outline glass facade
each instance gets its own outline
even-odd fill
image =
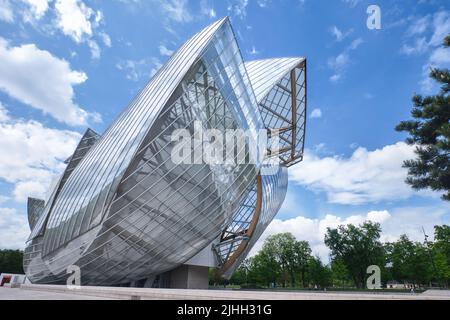
[[[250,146],[258,146],[257,134],[262,130],[271,130],[269,116],[262,111],[262,103],[274,106],[278,94],[271,91],[279,83],[283,84],[285,74],[300,70],[292,85],[302,82],[300,62],[305,59],[295,59],[296,65],[286,63],[281,78],[267,77],[264,81],[270,83],[263,99],[254,87],[257,83],[243,61],[229,21],[226,17],[202,30],[182,46],[158,72],[106,132],[101,136],[89,129],[82,138],[73,155],[66,161],[67,167],[45,201],[29,199],[29,216],[31,232],[24,255],[24,269],[33,283],[65,283],[67,266],[75,265],[81,268],[82,285],[123,285],[150,278],[178,267],[212,244],[220,266],[233,264],[223,276],[228,276],[244,258],[275,215],[284,199],[287,186],[287,163],[282,163],[276,175],[260,175],[265,164],[258,159],[244,163],[196,163],[195,155],[204,138],[195,136],[198,125],[203,130],[213,129],[223,134],[229,130],[245,129],[250,133],[244,144],[236,148],[234,157],[251,158]],[[171,134],[180,128],[193,137],[190,154],[184,154],[182,163],[175,163],[171,157],[174,146]],[[304,125],[296,134],[301,137],[292,149],[299,155],[303,152]],[[232,248],[240,247],[239,255],[223,243],[224,238],[233,240]],[[296,91],[297,97],[306,96],[306,86],[303,91]],[[233,238],[234,234],[245,235],[240,238]],[[287,104],[281,108],[291,111]]]

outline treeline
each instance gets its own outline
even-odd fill
[[[341,226],[335,229],[328,228],[325,237],[325,244],[330,250],[330,263],[326,265],[317,257],[313,255],[308,241],[297,241],[293,235],[289,233],[276,234],[266,239],[262,248],[256,255],[244,261],[229,281],[222,279],[214,268],[210,274],[210,285],[236,285],[246,288],[269,288],[273,287],[308,288],[324,288],[328,287],[349,288],[365,288],[367,276],[367,266],[376,265],[380,267],[382,284],[385,288],[387,283],[411,284],[416,288],[420,287],[439,286],[448,288],[450,280],[450,227],[446,225],[434,227],[434,241],[414,242],[405,235],[395,242],[381,243],[380,238],[382,229],[378,223],[366,222],[358,226],[351,225]]]
[[[0,250],[0,274],[3,273],[24,274],[23,267],[23,252],[19,250]]]

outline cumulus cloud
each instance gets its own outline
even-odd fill
[[[0,19],[9,22],[13,22],[14,18],[14,14],[22,18],[23,21],[29,24],[44,34],[54,34],[55,31],[59,31],[79,44],[83,43],[87,45],[91,51],[92,58],[96,59],[100,58],[101,52],[101,48],[97,42],[102,41],[106,47],[111,47],[111,39],[100,27],[104,22],[102,11],[93,9],[85,4],[84,0],[19,0],[12,2],[9,0],[0,0]],[[46,15],[50,19],[43,19]]]
[[[358,205],[356,204],[375,203],[383,201],[406,199],[417,193],[404,183],[408,171],[402,167],[404,160],[415,158],[414,147],[401,142],[392,145],[388,145],[380,149],[370,151],[362,147],[358,147],[349,158],[334,156],[320,157],[313,152],[307,151],[303,162],[299,165],[291,168],[289,172],[291,181],[317,192],[324,192],[327,196],[328,201],[332,203]]]
[[[55,7],[57,15],[57,22],[58,26],[62,31],[66,35],[71,37],[75,41],[79,43],[83,41],[85,37],[89,37],[92,36],[92,27],[90,19],[94,14],[94,12],[91,8],[87,7],[84,3],[77,0],[56,0]]]
[[[14,185],[13,195],[16,201],[24,202],[28,196],[33,196],[41,198],[44,197],[46,190],[54,176],[61,172],[65,166],[62,162],[72,154],[78,142],[81,137],[79,133],[73,131],[53,129],[45,127],[40,123],[35,121],[27,121],[10,118],[5,108],[0,105],[0,150],[7,151],[2,153],[0,160],[0,179]]]
[[[0,248],[5,249],[24,249],[26,240],[29,234],[29,228],[27,219],[24,213],[19,213],[16,209],[6,208],[0,208]]]
[[[23,0],[21,1],[28,5],[28,10],[23,12],[24,16],[24,19],[27,21],[39,20],[45,15],[49,8],[49,2],[52,0]]]
[[[59,121],[72,125],[85,125],[91,120],[95,122],[101,121],[100,115],[96,113],[89,113],[83,109],[74,102],[74,86],[78,85],[86,81],[88,76],[83,72],[72,70],[68,62],[64,60],[57,58],[47,51],[41,50],[33,44],[27,44],[15,47],[10,46],[6,40],[0,38],[0,89],[9,95],[25,104],[49,114]]]
[[[0,0],[0,21],[4,21],[10,23],[14,21],[14,15],[11,6],[11,2],[10,4],[9,0]]]
[[[86,42],[91,50],[92,58],[96,59],[100,58],[101,50],[98,44],[93,38],[94,33],[93,30],[99,26],[103,19],[103,15],[101,11],[96,11],[89,7],[82,0],[56,0],[55,8],[57,19],[57,27],[66,35],[73,39],[77,43],[81,43]],[[104,41],[107,46],[110,46],[110,40],[104,32],[101,32],[99,36]]]

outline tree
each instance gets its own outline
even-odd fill
[[[312,251],[308,242],[306,241],[296,241],[294,245],[294,254],[293,259],[294,267],[295,271],[300,274],[303,287],[307,287],[307,279],[306,274],[308,271],[308,265],[311,258],[311,253]]]
[[[446,225],[442,225],[444,226],[435,226],[435,234],[434,239],[435,237],[435,245],[434,243],[435,248],[440,250],[449,260],[450,263],[450,226]]]
[[[24,274],[23,265],[23,252],[19,250],[0,250],[0,273],[5,273]]]
[[[331,262],[331,268],[333,281],[335,281],[342,287],[344,287],[346,281],[348,280],[349,276],[348,270],[344,262],[340,259],[336,259]]]
[[[422,189],[429,188],[435,191],[444,191],[443,200],[450,200],[450,98],[448,94],[450,91],[450,71],[447,69],[432,69],[429,76],[442,85],[439,95],[424,97],[417,95],[413,97],[413,107],[411,114],[414,120],[402,121],[396,128],[397,131],[405,131],[409,133],[409,137],[405,140],[408,144],[416,146],[415,152],[418,158],[405,161],[403,166],[408,169],[408,176],[405,182],[411,185],[415,189]],[[450,47],[450,35],[444,39],[444,45],[446,48]]]
[[[344,226],[340,226],[336,229],[327,228],[327,232],[325,236],[325,244],[331,249],[331,255],[333,260],[340,259],[345,265],[351,277],[358,288],[364,287],[367,275],[366,272],[368,266],[373,265],[384,266],[384,251],[383,246],[379,240],[381,231],[380,224],[368,221],[357,227],[351,224]]]
[[[281,272],[280,273],[281,268],[277,261],[266,251],[265,252],[263,248],[258,254],[253,257],[249,259],[249,267],[248,278],[251,283],[270,287],[271,283],[276,283],[277,280]]]
[[[450,281],[450,226],[446,225],[441,226],[435,226],[435,241],[433,245],[433,260],[434,260],[437,273],[438,280],[444,281],[444,285],[448,288]]]
[[[295,273],[297,268],[296,263],[296,240],[294,236],[290,233],[282,233],[273,235],[266,239],[261,252],[268,256],[278,264],[280,269],[280,274],[283,286],[284,288],[288,279],[289,279],[293,288],[295,285]]]
[[[415,285],[426,284],[431,279],[432,269],[426,247],[422,244],[417,242],[413,242],[405,235],[401,235],[398,241],[389,244],[388,260],[391,262],[391,267],[392,277],[398,281],[409,282]]]
[[[222,277],[219,271],[219,269],[215,268],[209,268],[209,284],[212,286],[216,286],[218,285],[226,287],[225,286],[230,283],[229,282],[228,280]]]
[[[230,280],[231,283],[239,285],[248,284],[249,276],[249,272],[251,267],[250,264],[250,259],[245,259],[237,269],[232,276]]]
[[[332,281],[332,272],[328,266],[324,266],[322,262],[317,256],[313,258],[309,259],[309,276],[311,285],[316,286],[323,288],[331,285]]]

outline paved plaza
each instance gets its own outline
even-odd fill
[[[337,292],[307,292],[303,291],[289,292],[255,291],[225,290],[200,290],[178,289],[123,288],[107,287],[83,287],[79,290],[69,289],[65,286],[43,285],[23,285],[22,288],[18,288],[0,287],[0,300],[92,300],[113,299],[128,300],[132,299],[145,300],[167,299],[196,300],[450,300],[450,291],[438,290],[432,290],[421,294],[379,293]]]

